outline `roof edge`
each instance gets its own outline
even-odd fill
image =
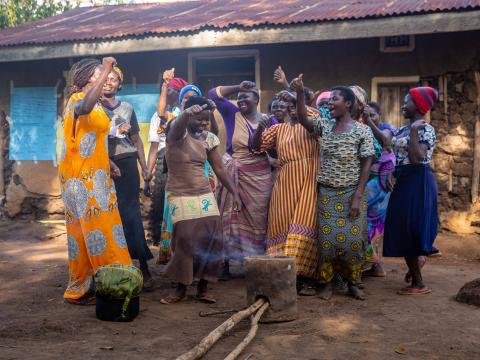
[[[31,45],[0,47],[0,62],[8,62],[99,55],[164,50],[187,49],[280,43],[303,42],[354,39],[387,36],[423,34],[480,30],[480,9],[470,11],[431,13],[425,14],[363,19],[354,21],[350,20],[330,22],[314,22],[289,25],[266,26],[252,29],[246,29],[241,27],[224,29],[206,29],[188,33],[161,34],[105,39],[90,41],[83,41],[53,44]]]

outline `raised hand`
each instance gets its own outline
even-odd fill
[[[293,79],[290,84],[290,88],[298,94],[299,93],[303,93],[304,89],[303,78],[303,74],[300,74],[297,78]]]
[[[282,85],[287,82],[286,76],[281,66],[277,66],[279,67],[274,71],[274,80]]]
[[[104,57],[102,60],[102,65],[105,67],[110,69],[114,67],[117,63],[116,59],[113,57]]]
[[[291,102],[296,100],[296,94],[288,91],[287,90],[283,90],[276,94],[276,97],[282,101]]]
[[[216,109],[217,107],[214,101],[210,99],[207,99],[207,100],[209,103],[212,110],[212,111]]]
[[[195,115],[200,113],[205,110],[208,106],[209,105],[205,104],[201,106],[199,105],[194,105],[185,110],[185,112],[189,115]]]
[[[163,78],[164,82],[168,84],[171,79],[174,78],[175,70],[175,68],[171,68],[170,70],[165,70],[163,74]]]
[[[255,88],[256,84],[254,82],[248,81],[242,81],[239,86],[241,92],[242,91],[248,91],[252,89],[253,88]]]

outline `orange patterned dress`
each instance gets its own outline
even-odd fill
[[[317,186],[316,177],[319,166],[319,141],[311,135],[299,123],[293,126],[287,122],[270,127],[262,134],[262,151],[276,149],[281,166],[274,185],[269,208],[268,221],[267,255],[274,256],[290,256],[296,258],[297,274],[312,279],[316,277],[318,264],[317,229]]]
[[[110,174],[107,139],[110,126],[110,120],[100,105],[96,105],[90,114],[79,116],[74,130],[74,108],[84,97],[85,93],[74,93],[68,102],[64,112],[64,140],[59,168],[59,177],[61,182],[62,196],[65,206],[65,214],[68,244],[69,272],[69,283],[64,295],[65,299],[79,299],[88,292],[94,272],[101,266],[116,263],[131,265],[131,261],[118,210],[114,186]]]

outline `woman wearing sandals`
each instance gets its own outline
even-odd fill
[[[217,148],[220,142],[216,136],[206,130],[210,122],[210,114],[212,107],[209,101],[203,97],[193,96],[187,100],[184,111],[168,125],[166,141],[167,145],[166,156],[167,165],[169,170],[166,187],[168,194],[168,206],[173,225],[172,245],[173,255],[165,270],[165,275],[178,283],[176,291],[160,301],[165,305],[181,301],[186,295],[186,290],[195,278],[199,280],[197,288],[197,299],[212,303],[216,301],[207,289],[208,281],[216,281],[222,260],[223,247],[222,224],[218,207],[208,179],[205,175],[205,162],[208,160],[218,178],[233,197],[233,211],[239,211],[242,205],[237,191],[226,172]]]
[[[434,128],[425,122],[424,116],[433,106],[438,97],[437,91],[429,87],[418,87],[411,89],[405,98],[402,110],[406,119],[410,120],[409,124],[401,128],[392,141],[393,150],[396,156],[397,166],[394,174],[389,177],[388,185],[390,190],[393,188],[387,211],[386,220],[383,255],[393,257],[404,257],[409,270],[405,279],[410,285],[397,291],[401,295],[426,295],[432,291],[424,284],[421,269],[425,262],[425,257],[439,251],[432,246],[438,231],[437,195],[438,191],[436,181],[429,165],[431,161],[436,139]]]

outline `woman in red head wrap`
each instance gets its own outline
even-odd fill
[[[436,181],[429,165],[431,161],[436,139],[435,131],[433,127],[425,122],[424,116],[433,106],[438,97],[437,91],[429,87],[418,87],[410,90],[406,96],[402,109],[404,117],[410,120],[409,124],[401,128],[392,141],[392,145],[396,158],[396,169],[394,175],[389,178],[388,186],[393,190],[390,199],[386,217],[383,256],[404,257],[409,269],[405,279],[410,285],[397,291],[401,295],[425,295],[431,292],[422,279],[421,268],[425,262],[425,257],[439,251],[433,246],[438,230],[437,195],[438,191]]]

